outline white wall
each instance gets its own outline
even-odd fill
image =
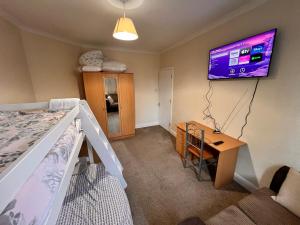
[[[172,126],[181,121],[196,120],[212,126],[210,121],[203,121],[202,111],[206,105],[204,95],[208,89],[207,70],[209,49],[276,27],[279,29],[269,78],[262,79],[259,85],[247,126],[242,139],[249,144],[239,152],[238,162],[236,171],[240,177],[245,178],[253,184],[262,186],[268,185],[275,169],[284,164],[295,167],[300,171],[300,151],[298,144],[300,133],[300,96],[299,92],[300,76],[299,58],[300,46],[300,31],[298,27],[300,11],[300,1],[292,0],[288,1],[275,0],[267,2],[259,7],[228,22],[206,33],[183,45],[170,50],[161,55],[161,67],[175,67],[173,118]],[[214,92],[212,99],[212,113],[221,125],[239,99],[246,93],[224,132],[236,137],[239,135],[256,80],[213,81]]]

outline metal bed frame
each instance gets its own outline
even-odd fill
[[[88,147],[88,153],[90,162],[93,163],[93,148],[100,158],[106,169],[110,174],[118,178],[123,188],[125,189],[127,185],[122,173],[123,168],[101,128],[86,101],[81,100],[79,104],[77,105],[69,112],[39,140],[3,171],[0,175],[0,212],[2,212],[9,202],[10,202],[47,154],[51,148],[58,140],[71,123],[76,119],[81,119],[81,130],[74,143],[71,155],[66,166],[66,170],[65,171],[52,207],[49,212],[44,224],[47,225],[55,225],[58,217],[75,166],[78,160],[78,155],[84,139],[86,139]],[[0,111],[13,111],[22,110],[45,109],[49,108],[49,102],[40,102],[38,103],[10,104],[0,105]]]

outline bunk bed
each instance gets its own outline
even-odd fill
[[[101,221],[97,224],[111,224],[106,221],[113,221],[113,224],[132,224],[132,219],[128,202],[125,191],[127,184],[122,174],[123,168],[97,121],[90,109],[86,101],[75,99],[54,99],[49,102],[0,105],[0,224],[24,224],[29,225],[44,224],[48,225],[61,224],[82,224],[82,221]],[[89,162],[84,170],[76,174],[74,170],[76,165],[80,166],[78,162],[78,155],[85,138],[88,146]],[[96,218],[88,218],[89,212],[85,214],[82,210],[85,203],[91,200],[83,198],[84,194],[91,196],[88,189],[92,189],[94,204],[99,210],[91,215]],[[97,153],[102,163],[99,165],[93,164],[93,150]],[[74,216],[74,208],[81,209],[82,214],[78,217],[78,213]],[[83,181],[89,184],[77,186],[78,182]],[[106,198],[106,203],[101,196],[101,192]],[[101,217],[102,212],[106,212],[105,218]],[[74,218],[81,218],[76,220],[69,221]]]

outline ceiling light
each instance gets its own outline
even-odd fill
[[[142,5],[144,1],[145,0],[127,0],[126,3],[126,10],[136,9]],[[120,9],[124,9],[124,2],[120,0],[107,0],[111,5],[115,7]]]
[[[125,10],[125,3],[129,0],[120,0],[123,4],[123,8],[124,12],[123,17],[120,17],[117,21],[113,34],[113,37],[120,40],[128,41],[132,41],[138,39],[138,35],[135,28],[133,21],[129,18],[126,17]]]

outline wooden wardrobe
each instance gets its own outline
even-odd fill
[[[98,72],[84,72],[83,77],[86,99],[105,134],[110,139],[119,139],[129,137],[135,135],[135,103],[134,84],[133,73],[120,73]]]

